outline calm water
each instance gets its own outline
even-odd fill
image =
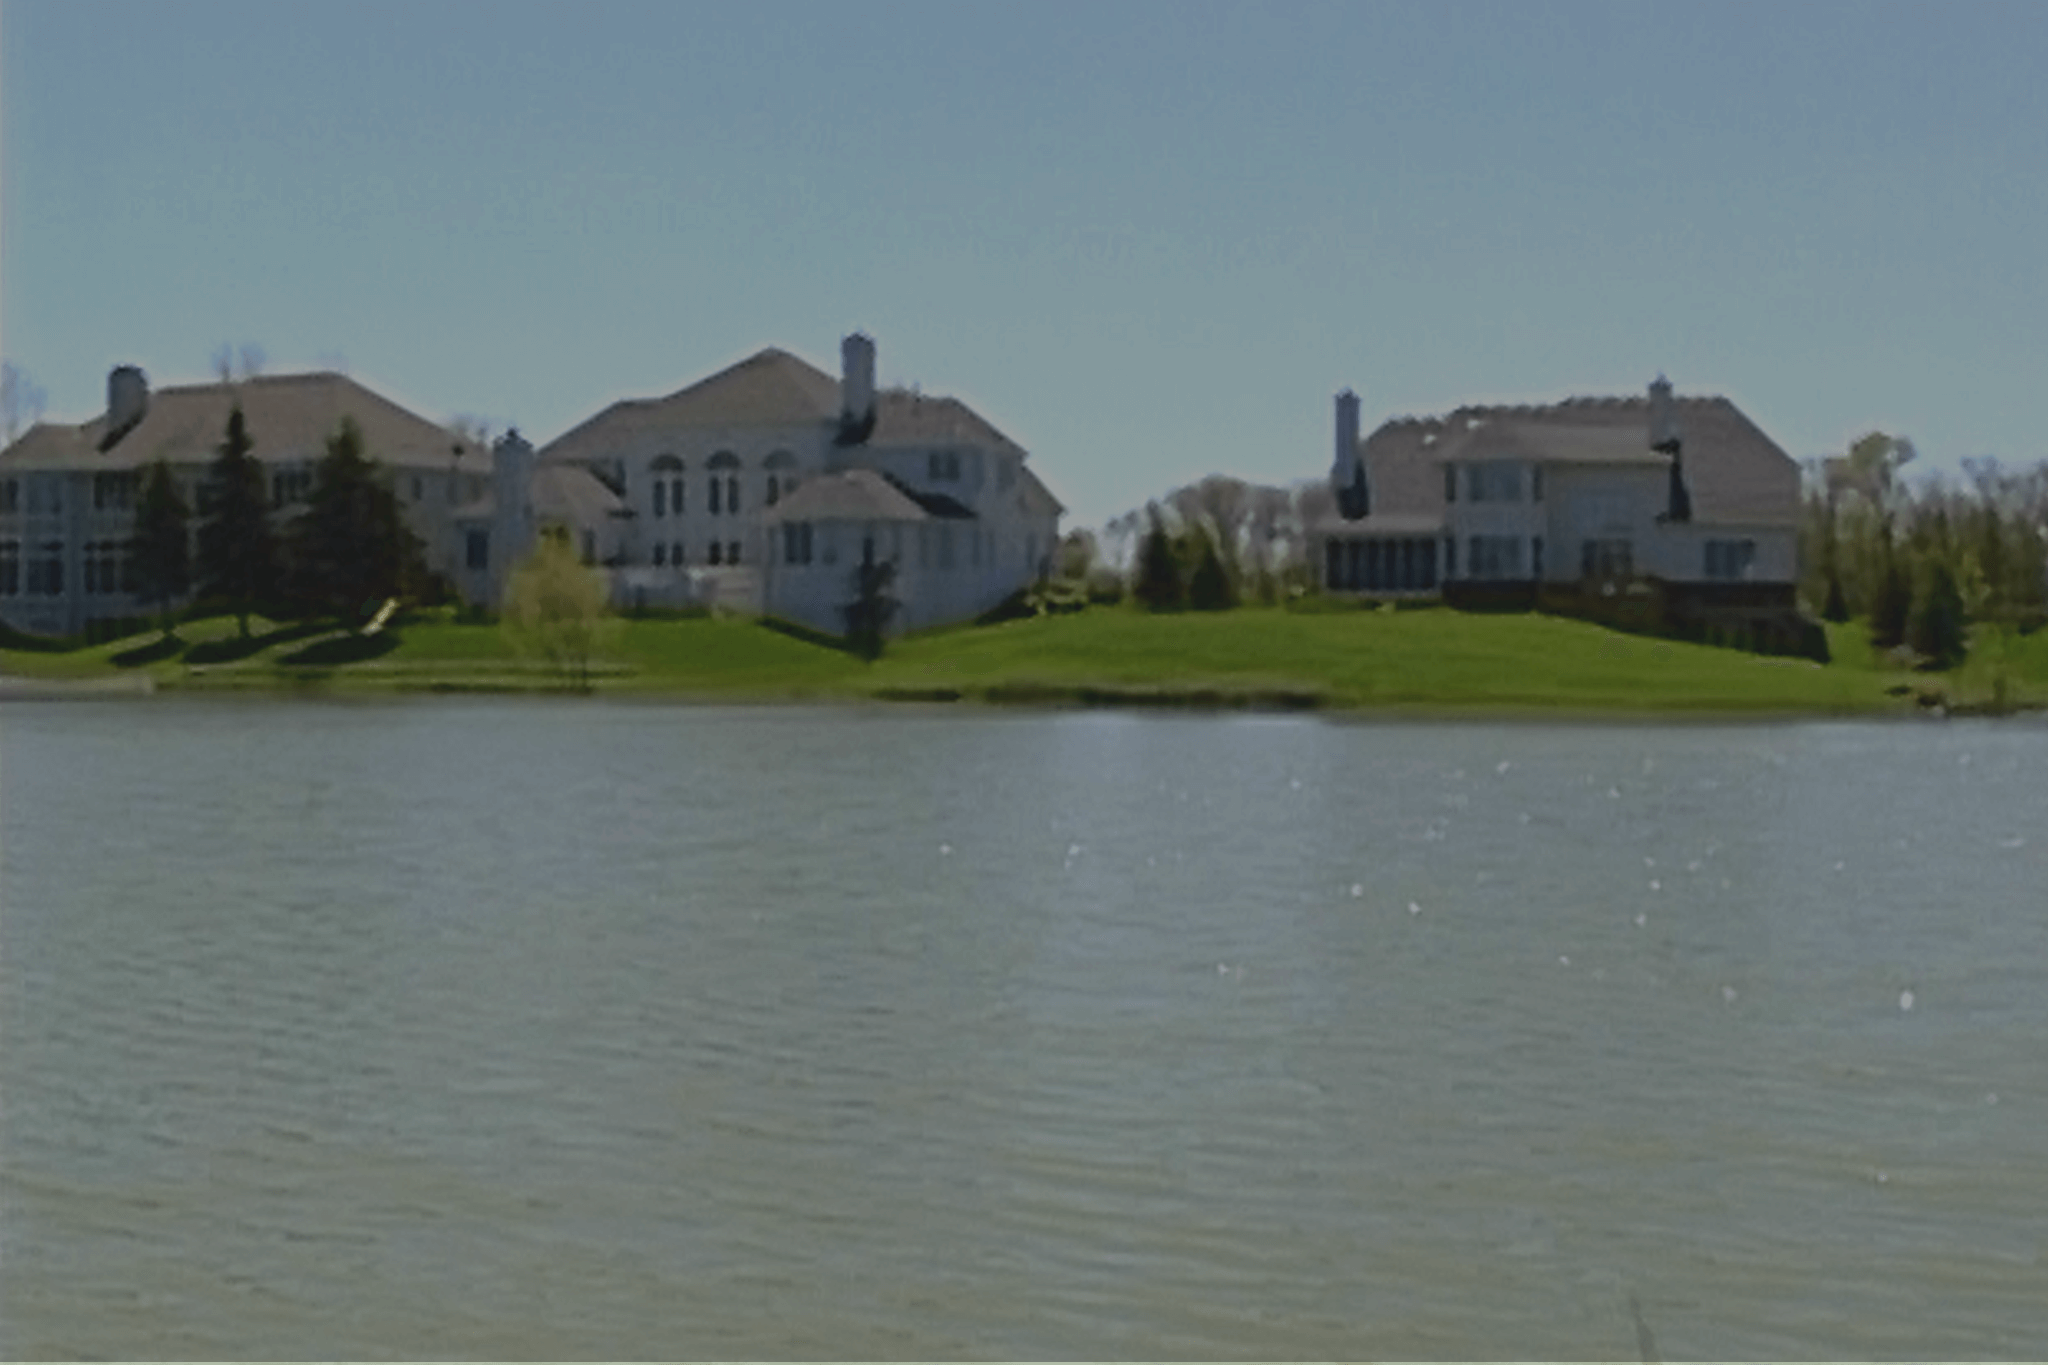
[[[11,1356],[1600,1357],[2048,1357],[2048,727],[1953,724],[1701,728],[1382,725],[1313,720],[533,703],[166,703],[9,706],[0,729],[0,1349]]]

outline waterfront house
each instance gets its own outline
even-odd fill
[[[895,565],[896,631],[973,618],[1046,574],[1056,548],[1061,506],[1027,466],[1025,451],[959,399],[876,387],[874,343],[858,334],[844,338],[838,377],[773,347],[664,397],[616,402],[536,451],[500,443],[498,495],[466,515],[465,591],[494,602],[509,568],[539,529],[555,528],[610,575],[615,603],[628,609],[711,605],[779,618],[832,634],[842,634],[863,556]],[[531,492],[523,508],[507,501],[501,491],[525,477]]]
[[[461,436],[400,406],[346,375],[319,371],[168,387],[153,392],[141,369],[123,365],[109,373],[107,411],[83,424],[39,423],[0,454],[0,618],[16,630],[44,636],[100,635],[125,629],[151,610],[135,596],[129,548],[143,475],[158,459],[167,462],[195,519],[207,466],[216,456],[231,410],[238,404],[269,482],[273,515],[281,525],[297,514],[311,485],[312,469],[344,418],[352,418],[363,433],[367,454],[380,465],[411,528],[423,542],[429,567],[452,578],[459,551],[452,512],[488,491],[488,453]]]
[[[1801,475],[1792,458],[1724,397],[1679,398],[1661,376],[1643,397],[1574,398],[1550,405],[1464,406],[1444,416],[1391,419],[1360,440],[1358,398],[1348,391],[1337,395],[1332,480],[1338,512],[1311,531],[1313,561],[1325,591],[1379,598],[1441,598],[1457,605],[1527,606],[1786,648],[1811,644],[1794,606]]]

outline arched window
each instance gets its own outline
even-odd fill
[[[765,458],[763,466],[768,473],[765,502],[769,506],[775,505],[781,497],[793,490],[795,483],[793,475],[796,465],[796,458],[789,450],[778,449]]]
[[[710,494],[710,511],[713,515],[738,513],[739,507],[737,471],[742,468],[740,458],[730,450],[722,450],[711,456],[706,467],[713,473],[709,482]]]

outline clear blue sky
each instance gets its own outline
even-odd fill
[[[5,0],[0,16],[0,349],[48,391],[50,417],[79,421],[100,410],[109,366],[139,362],[159,385],[204,379],[221,343],[259,343],[273,372],[335,363],[429,417],[478,414],[549,439],[616,397],[665,393],[769,344],[836,368],[838,337],[857,327],[878,339],[881,378],[963,396],[1026,447],[1077,523],[1089,525],[1212,470],[1281,483],[1328,468],[1331,394],[1355,387],[1368,420],[1462,403],[1637,391],[1662,369],[1683,392],[1724,392],[1802,459],[1875,427],[1911,436],[1932,465],[1983,454],[2022,464],[2048,457],[2035,402],[2048,369],[2048,4],[1242,3],[525,3]]]

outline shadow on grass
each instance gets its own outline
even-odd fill
[[[841,637],[829,635],[823,632],[779,618],[764,617],[758,622],[761,627],[805,643],[842,653],[853,654],[858,653],[847,640]]]
[[[175,657],[186,648],[185,642],[173,633],[111,655],[109,661],[117,667],[128,668],[143,666]]]
[[[237,662],[270,647],[289,643],[329,629],[324,623],[302,622],[281,627],[268,632],[253,634],[246,639],[236,636],[194,644],[186,653],[185,662],[192,665],[210,665]]]
[[[363,662],[382,657],[397,648],[400,642],[397,632],[387,629],[375,635],[340,634],[314,642],[306,647],[280,659],[280,663],[293,666],[332,667]]]

